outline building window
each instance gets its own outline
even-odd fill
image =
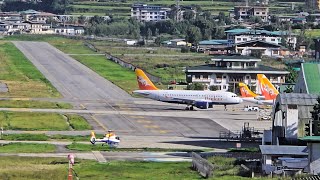
[[[261,12],[256,12],[257,15],[261,14],[259,13]]]
[[[245,14],[245,12],[241,12],[241,14]]]
[[[279,54],[279,51],[277,50],[273,50],[273,54]]]
[[[262,12],[262,14],[267,14],[264,12]]]
[[[203,79],[208,79],[208,75],[203,75]]]
[[[272,37],[271,41],[275,41],[274,37],[273,39]]]
[[[224,75],[224,76],[221,77],[224,79],[228,78]]]
[[[195,79],[200,79],[200,75],[195,75]]]
[[[247,41],[247,38],[243,38],[243,41]]]
[[[237,38],[237,41],[241,41],[241,38]]]
[[[226,85],[223,85],[223,89],[226,89]]]
[[[239,48],[238,53],[242,54],[242,49],[240,49]]]

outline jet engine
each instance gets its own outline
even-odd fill
[[[209,103],[204,101],[199,101],[195,102],[195,105],[194,106],[200,109],[208,109],[209,107]]]

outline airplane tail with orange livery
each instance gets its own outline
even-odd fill
[[[140,90],[158,90],[158,89],[150,80],[144,72],[140,69],[136,68],[135,71],[136,74],[139,87]]]
[[[242,97],[257,97],[258,95],[254,93],[249,89],[247,85],[243,83],[239,83],[240,91]]]
[[[264,74],[257,74],[257,78],[260,84],[261,92],[264,97],[265,95],[265,99],[268,100],[274,100],[277,96],[279,93],[278,91],[269,80]]]

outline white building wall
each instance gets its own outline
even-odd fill
[[[293,138],[297,139],[298,137],[298,121],[299,123],[298,114],[298,109],[289,109],[288,107],[286,114],[286,125],[285,129],[286,137],[289,138]]]
[[[318,175],[320,172],[320,143],[311,143],[309,146],[310,150],[309,154],[310,166],[310,173],[316,175]]]

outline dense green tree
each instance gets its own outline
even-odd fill
[[[185,38],[187,42],[195,44],[198,44],[199,40],[200,42],[201,36],[201,32],[199,28],[194,26],[190,26],[192,27],[189,27],[186,33],[186,37]]]
[[[185,11],[184,11],[183,15],[183,19],[189,21],[193,20],[195,18],[195,14],[193,10],[187,10]]]
[[[194,83],[193,83],[187,86],[187,90],[204,90],[204,88],[203,84],[196,82]]]
[[[286,66],[286,70],[290,73],[285,77],[287,78],[285,78],[287,83],[296,83],[297,81],[298,76],[298,72],[295,70],[294,70],[292,66],[288,66],[287,68]]]

